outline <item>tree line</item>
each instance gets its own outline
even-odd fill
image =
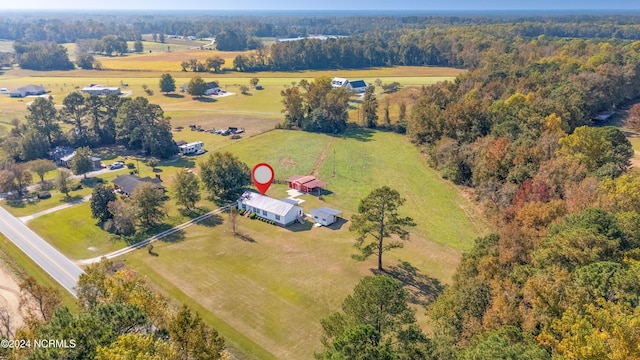
[[[539,16],[516,14],[502,14],[498,16],[464,15],[445,16],[410,14],[363,16],[269,16],[219,16],[203,14],[167,15],[159,13],[142,16],[138,14],[84,14],[71,12],[62,17],[56,14],[36,13],[13,14],[0,16],[0,38],[28,41],[51,41],[59,43],[75,42],[79,39],[99,39],[107,35],[115,35],[131,41],[140,39],[141,34],[173,34],[183,36],[209,37],[231,30],[247,37],[276,37],[285,38],[303,36],[310,34],[353,35],[363,35],[382,30],[421,29],[428,27],[470,26],[496,24],[507,26],[517,25],[514,36],[536,37],[542,35],[554,37],[640,39],[640,28],[637,15],[615,15],[601,16],[588,14]]]
[[[169,120],[158,105],[152,104],[145,98],[122,98],[114,94],[102,97],[74,92],[66,96],[62,102],[62,109],[58,110],[50,98],[37,98],[29,105],[25,123],[14,120],[14,126],[8,134],[1,138],[3,148],[11,159],[18,161],[27,161],[39,158],[48,158],[50,150],[59,145],[70,145],[75,147],[120,144],[131,150],[139,150],[150,156],[165,158],[175,155],[179,150],[173,141]],[[62,123],[69,123],[71,128],[67,131],[63,131]]]

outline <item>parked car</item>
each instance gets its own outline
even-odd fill
[[[119,169],[124,167],[124,163],[120,162],[115,162],[111,164],[108,168],[111,170]]]
[[[0,94],[8,94],[10,93],[8,89],[6,88],[0,88]]]

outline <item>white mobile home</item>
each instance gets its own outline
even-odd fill
[[[204,144],[201,140],[196,142],[190,143],[182,145],[179,145],[179,150],[182,155],[185,155],[194,154],[199,150],[201,150]]]
[[[301,207],[291,203],[275,199],[257,193],[246,191],[237,202],[238,209],[252,212],[261,217],[273,221],[282,226],[286,226],[297,221],[297,220],[303,216],[303,211]]]

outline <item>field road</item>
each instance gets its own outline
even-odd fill
[[[74,296],[76,296],[76,292],[75,288],[79,279],[79,276],[83,273],[82,269],[75,264],[54,248],[19,220],[12,215],[4,208],[0,207],[0,231],[11,241],[41,267],[52,277]]]

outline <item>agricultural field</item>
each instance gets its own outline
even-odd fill
[[[401,212],[414,218],[417,224],[404,248],[388,253],[383,262],[393,275],[405,279],[414,296],[413,302],[421,326],[428,330],[424,307],[451,279],[463,251],[470,248],[475,238],[488,232],[488,227],[474,207],[456,188],[430,169],[417,149],[398,134],[367,130],[351,130],[343,137],[272,129],[282,120],[280,91],[304,79],[311,80],[320,76],[357,78],[373,84],[378,78],[384,83],[399,82],[403,88],[396,94],[378,94],[379,112],[389,98],[391,117],[397,118],[397,104],[404,99],[410,104],[422,85],[453,79],[461,70],[444,68],[406,67],[360,70],[246,73],[228,72],[217,74],[180,72],[179,62],[194,56],[211,57],[216,50],[176,50],[171,52],[137,54],[100,59],[105,69],[119,70],[55,72],[42,73],[15,69],[0,76],[0,86],[11,88],[32,84],[46,86],[57,105],[68,94],[92,83],[120,86],[127,96],[143,96],[162,107],[172,121],[174,140],[204,141],[206,151],[231,151],[250,166],[260,161],[273,165],[278,181],[295,174],[314,174],[327,183],[328,192],[322,200],[310,195],[302,196],[306,213],[313,207],[328,206],[340,209],[346,221],[357,211],[359,201],[375,188],[388,185],[398,190],[407,201]],[[234,351],[254,359],[310,359],[319,346],[320,319],[337,310],[342,300],[362,277],[371,274],[376,259],[360,262],[352,259],[355,234],[349,231],[349,221],[343,222],[336,229],[314,228],[310,222],[284,229],[246,218],[239,218],[239,236],[233,237],[226,213],[156,243],[154,250],[160,255],[154,258],[145,251],[137,251],[123,257],[121,261],[138,270],[172,298],[190,305],[223,334]],[[91,217],[88,202],[32,219],[28,224],[54,246],[74,260],[95,257],[126,246],[127,242],[100,229]],[[141,176],[161,174],[170,198],[166,207],[169,216],[163,226],[128,241],[135,241],[188,220],[197,214],[184,214],[171,198],[173,179],[177,171],[197,166],[198,156],[161,162],[155,172],[141,162]],[[216,81],[230,94],[224,97],[196,99],[178,92],[170,95],[159,93],[159,76],[166,71],[172,72],[178,87],[197,74],[207,81]],[[30,99],[16,99],[0,96],[0,126],[10,126],[12,119],[24,120]],[[54,192],[52,199],[20,206],[2,205],[18,216],[28,215],[65,203],[63,195]],[[188,129],[191,123],[206,129],[242,127],[247,131],[238,139]],[[258,77],[265,90],[251,90],[248,95],[240,95],[240,86],[247,85],[252,77]],[[106,163],[124,160],[116,149],[100,149],[99,154]],[[286,185],[275,184],[267,194],[277,198],[286,198]],[[217,208],[211,201],[198,202],[199,213]],[[349,115],[352,122],[359,118],[355,101]],[[107,181],[127,170],[100,175]],[[90,192],[90,186],[71,195],[81,197]],[[154,91],[154,95],[145,95],[144,86]]]

